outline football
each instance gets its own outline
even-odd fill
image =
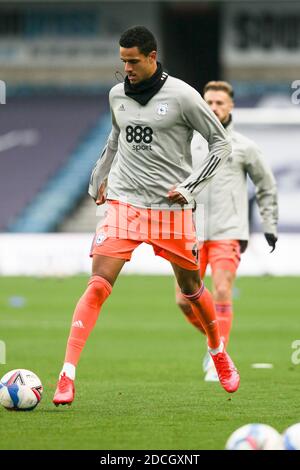
[[[282,436],[273,428],[271,426],[264,424],[248,424],[239,428],[231,434],[229,438],[226,443],[225,449],[228,450],[283,450]]]
[[[41,381],[37,375],[31,371],[24,369],[17,369],[10,371],[3,376],[0,381],[0,404],[9,410],[33,410],[38,404],[42,398],[43,388]]]
[[[300,423],[296,423],[285,430],[283,434],[283,441],[284,449],[287,450],[300,450]]]

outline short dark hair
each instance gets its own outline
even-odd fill
[[[204,87],[203,94],[204,96],[206,92],[210,90],[221,91],[222,91],[226,92],[233,100],[234,94],[233,88],[228,82],[224,81],[209,81]]]
[[[142,26],[134,26],[125,31],[121,36],[119,43],[120,46],[126,48],[138,47],[139,51],[147,57],[152,51],[157,51],[157,44],[156,40],[154,36],[146,27]]]

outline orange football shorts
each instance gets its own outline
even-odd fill
[[[211,267],[212,272],[214,272],[218,269],[227,270],[235,274],[239,265],[240,261],[240,245],[238,240],[216,240],[212,241],[206,241],[199,244],[200,268],[200,275],[203,279],[208,263]]]
[[[198,247],[192,213],[192,209],[165,210],[157,209],[139,208],[117,201],[111,200],[107,202],[107,210],[105,216],[98,226],[96,234],[93,241],[90,256],[97,255],[101,255],[123,259],[129,261],[135,248],[144,242],[152,245],[155,255],[160,256],[181,267],[188,270],[195,270],[199,269],[198,253]]]

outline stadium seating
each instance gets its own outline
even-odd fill
[[[91,169],[98,156],[99,147],[106,138],[101,131],[101,116],[105,116],[107,96],[62,96],[27,96],[11,98],[8,104],[1,107],[1,124],[0,147],[1,168],[0,175],[0,231],[36,232],[53,230],[70,208],[74,205],[85,189]],[[67,183],[64,178],[69,178],[69,183],[76,191],[61,191]],[[85,159],[88,153],[90,158]]]

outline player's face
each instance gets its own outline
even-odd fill
[[[126,48],[120,46],[120,57],[124,64],[124,69],[126,73],[131,84],[135,85],[146,79],[150,78],[156,70],[156,51],[152,51],[147,57],[139,51],[138,47]]]
[[[205,93],[204,98],[205,100],[215,114],[217,116],[221,123],[226,123],[232,110],[233,106],[233,101],[231,97],[224,91],[218,90],[209,90]]]

